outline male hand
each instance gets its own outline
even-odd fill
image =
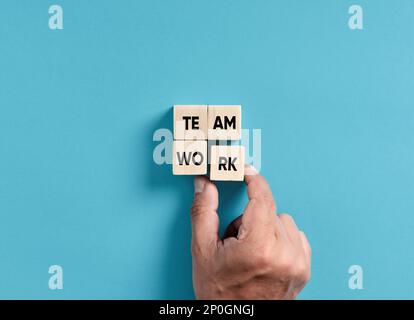
[[[193,206],[191,210],[192,232],[193,280],[195,294],[198,299],[294,299],[310,278],[311,250],[305,234],[298,229],[292,217],[286,214],[276,214],[276,205],[267,181],[251,167],[247,167],[245,178],[249,200],[243,214],[231,223],[227,229],[223,238],[219,239],[219,219],[216,211],[218,207],[218,192],[216,186],[206,177],[196,177],[194,182],[195,194]]]

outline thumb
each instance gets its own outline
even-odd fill
[[[219,219],[216,211],[218,207],[218,192],[216,187],[207,177],[201,176],[196,176],[194,182],[194,192],[195,192],[193,204],[191,210],[192,236],[192,241],[193,253],[203,253],[203,255],[208,254],[215,249],[219,240],[218,230],[219,228]]]

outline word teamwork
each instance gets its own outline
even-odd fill
[[[173,157],[172,166],[174,175],[202,175],[207,174],[208,168],[208,164],[210,164],[210,180],[235,181],[242,181],[244,177],[245,151],[243,146],[215,145],[207,142],[228,140],[232,141],[241,139],[241,105],[174,105],[174,128]]]

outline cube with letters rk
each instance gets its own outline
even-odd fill
[[[207,141],[191,141],[177,140],[173,142],[173,157],[172,161],[173,173],[175,175],[203,175],[207,173],[207,164],[208,160],[207,155]]]
[[[215,145],[211,146],[210,161],[210,180],[231,181],[243,181],[244,177],[245,154],[245,150],[243,146]]]

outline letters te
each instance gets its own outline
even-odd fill
[[[185,130],[189,130],[189,122],[191,119],[191,129],[194,130],[198,130],[199,128],[199,117],[197,116],[183,116],[183,120],[185,120]]]

